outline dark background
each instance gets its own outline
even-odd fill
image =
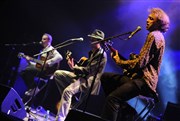
[[[166,48],[164,56],[157,90],[160,96],[161,103],[159,104],[157,109],[155,109],[154,114],[159,115],[164,112],[167,102],[180,103],[180,96],[179,89],[180,85],[179,81],[180,75],[180,66],[179,62],[180,54],[180,43],[179,39],[180,23],[179,24],[180,19],[179,15],[180,9],[179,7],[180,3],[178,0],[153,0],[150,2],[144,0],[81,0],[1,0],[0,5],[0,42],[1,40],[0,49],[1,58],[0,61],[0,82],[15,88],[20,95],[24,94],[25,88],[22,84],[17,72],[19,67],[20,59],[16,56],[20,52],[24,52],[24,53],[32,56],[37,53],[41,47],[36,45],[22,46],[22,44],[35,42],[39,42],[43,33],[48,33],[52,35],[53,39],[53,45],[56,45],[69,39],[74,38],[83,37],[85,41],[76,43],[74,44],[57,50],[65,57],[66,50],[72,50],[74,58],[78,59],[83,56],[86,56],[90,48],[88,34],[92,33],[95,28],[104,31],[106,37],[110,37],[116,35],[135,30],[137,26],[141,26],[143,29],[129,40],[125,41],[117,38],[112,40],[114,48],[118,49],[120,53],[127,57],[130,52],[138,53],[144,42],[147,33],[145,26],[148,13],[147,10],[152,7],[160,7],[169,15],[171,23],[169,31],[165,34],[166,44]],[[111,59],[108,51],[108,62],[105,71],[121,73],[122,70],[115,65]],[[61,64],[61,69],[69,70],[65,58]],[[129,102],[133,105],[135,104],[135,99]],[[10,44],[15,46],[7,46]]]

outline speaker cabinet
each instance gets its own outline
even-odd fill
[[[92,113],[83,112],[79,110],[70,110],[70,111],[67,116],[65,120],[66,121],[109,121],[104,119],[103,119],[98,116],[91,114]]]
[[[3,112],[5,114],[16,117],[20,119],[22,119],[26,117],[26,114],[25,107],[20,96],[18,94],[14,89],[5,85],[1,85],[0,83],[0,107],[1,105],[0,109],[2,113]]]

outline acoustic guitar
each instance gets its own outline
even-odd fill
[[[41,56],[40,59],[37,59],[24,54],[25,53],[20,52],[19,54],[18,52],[18,57],[21,58],[26,58],[27,56],[31,59],[29,60],[32,61],[36,63],[35,67],[36,66],[37,67],[35,68],[42,69],[44,62],[46,58]],[[53,66],[49,67],[44,67],[43,72],[44,70],[45,75],[50,75],[54,73],[59,67],[59,63],[55,63]]]

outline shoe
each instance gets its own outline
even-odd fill
[[[34,95],[39,94],[37,93],[41,90],[38,88],[32,88],[34,89],[30,89],[27,91],[25,93],[26,96],[32,96],[34,94]],[[34,92],[34,91],[35,91],[36,92]]]
[[[55,121],[65,121],[65,118],[64,117],[56,116],[55,119]]]

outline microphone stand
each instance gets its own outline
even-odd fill
[[[63,43],[57,44],[59,45],[55,45],[54,49],[53,49],[39,53],[34,55],[34,57],[41,55],[45,53],[52,52],[50,51],[56,50],[60,48],[62,48],[72,44],[76,42],[71,42],[66,44],[64,41]],[[67,42],[69,42],[68,40]]]
[[[105,51],[104,50],[106,49],[103,48],[103,51],[99,58],[96,72],[93,79],[92,83],[89,90],[87,94],[87,98],[85,100],[85,106],[83,110],[84,113],[87,107],[88,102],[93,88],[95,81],[96,78],[99,71],[101,60],[102,62],[103,56]]]
[[[33,42],[32,43],[28,43],[16,44],[5,44],[5,46],[26,46],[33,45],[37,45],[39,43]]]
[[[117,37],[123,36],[129,34],[133,33],[132,32],[131,30],[130,32],[128,32],[121,34],[110,37],[104,39],[99,41],[92,42],[92,44],[102,43],[103,42],[114,39],[115,38],[119,38]],[[127,40],[131,38],[125,38],[127,39],[123,39],[123,40]]]
[[[85,94],[79,102],[76,102],[78,103],[74,105],[73,108],[73,109],[77,109],[81,104],[82,106],[82,104],[85,100],[85,106],[83,110],[84,113],[87,107],[88,101],[92,91],[95,81],[96,78],[100,67],[100,64],[102,60],[105,49],[103,47],[103,51],[99,58],[98,63],[96,69],[97,70],[94,76],[90,87],[88,91],[87,90],[87,94],[86,92]]]
[[[38,77],[37,84],[34,91],[33,90],[33,95],[31,97],[25,104],[25,106],[28,104],[30,104],[31,107],[31,105],[34,101],[35,93],[37,89],[40,82],[40,79],[42,74],[45,67],[45,62],[46,64],[47,58],[48,56],[50,51],[47,52],[47,53],[44,61],[41,69],[39,73],[38,71],[38,75],[37,73]]]

